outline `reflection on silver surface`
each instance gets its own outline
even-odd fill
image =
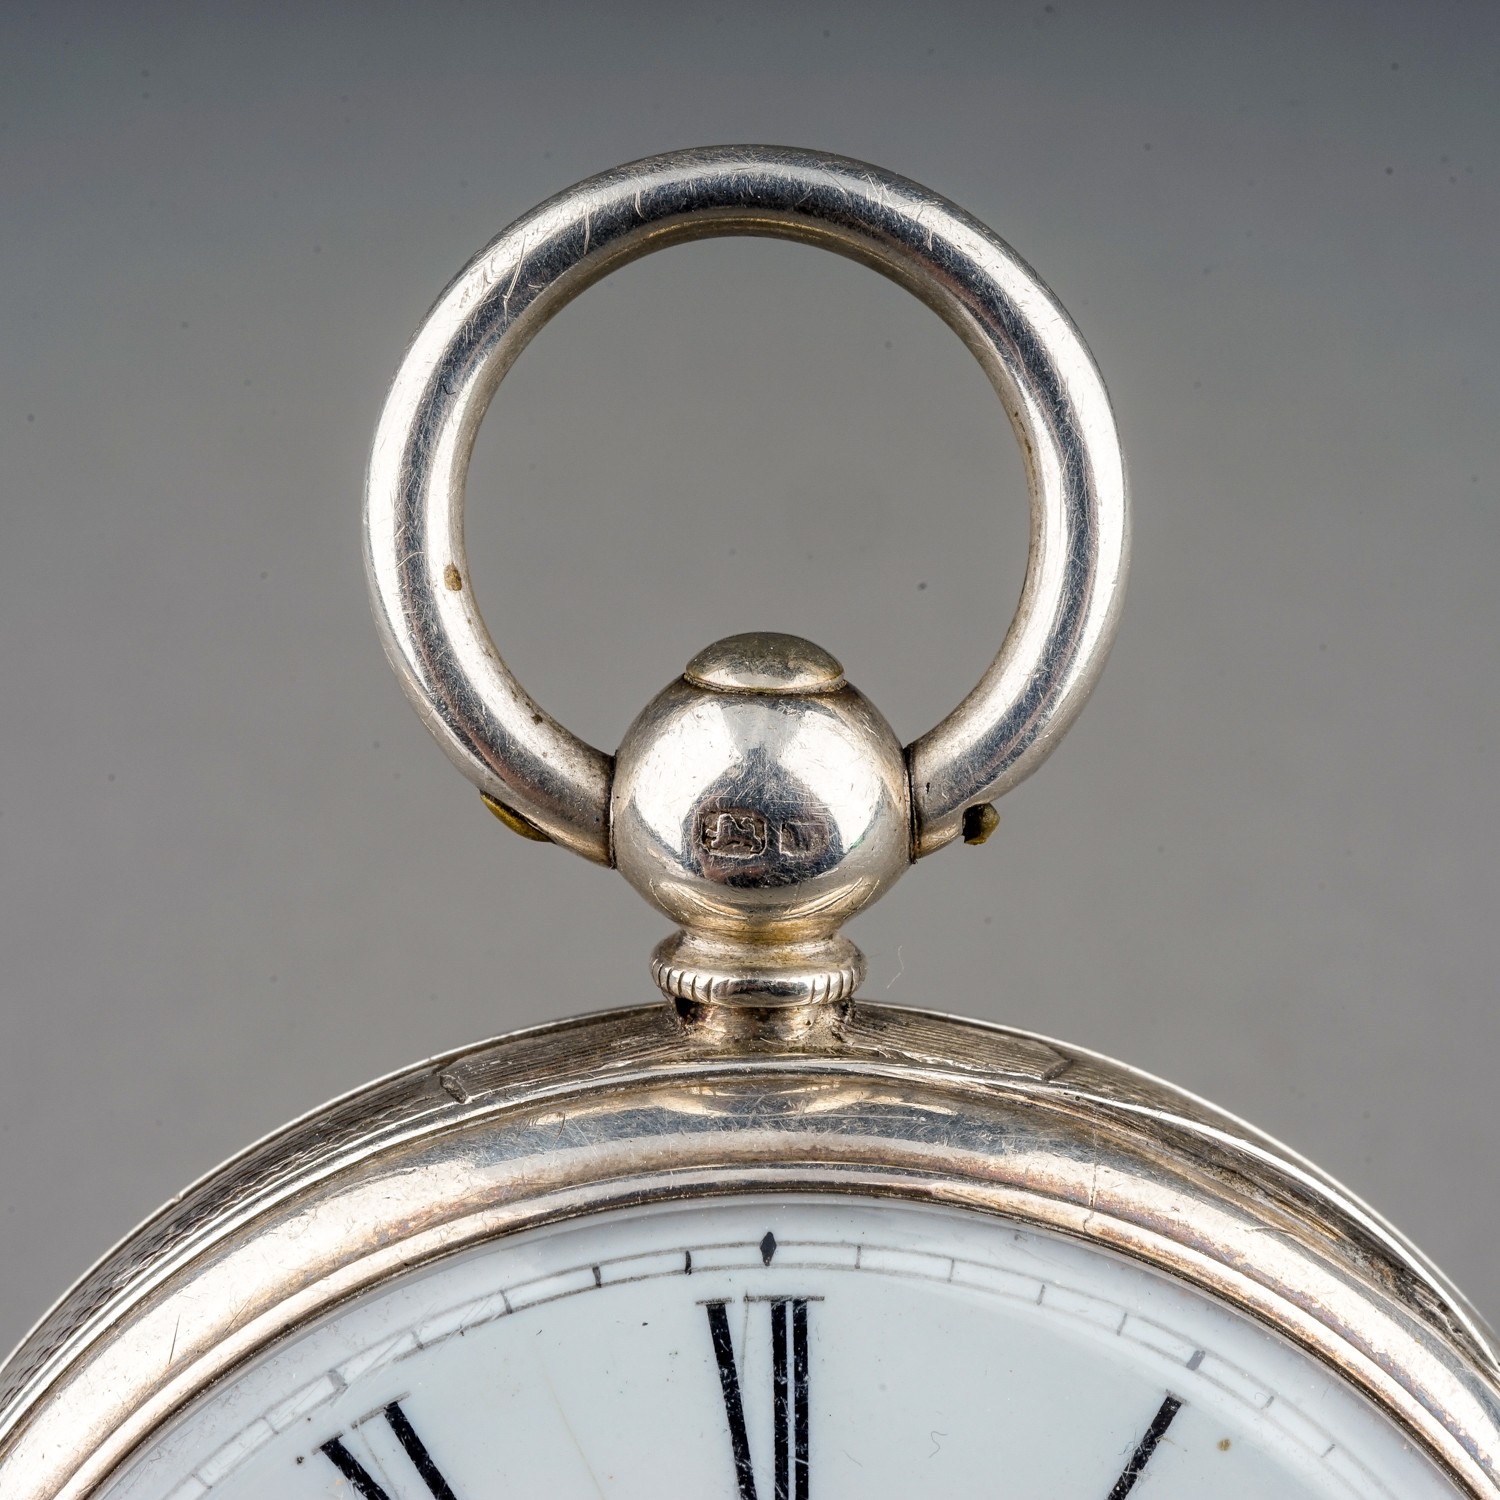
[[[247,1152],[165,1209],[73,1290],[0,1372],[0,1490],[8,1500],[79,1500],[178,1409],[283,1334],[400,1271],[517,1228],[628,1203],[752,1191],[836,1191],[948,1203],[1059,1231],[1153,1266],[1259,1319],[1342,1373],[1475,1497],[1500,1497],[1500,1370],[1489,1333],[1443,1277],[1364,1205],[1274,1142],[1186,1094],[1095,1055],[1000,1028],[882,1007],[844,1009],[836,1026],[797,1042],[703,1038],[659,1006],[551,1025],[415,1067],[334,1104]]]
[[[1001,795],[1040,765],[1087,698],[1112,638],[1127,555],[1124,473],[1113,417],[1099,374],[1071,321],[1033,274],[988,228],[929,190],[868,165],[820,153],[768,147],[724,147],[674,153],[617,168],[567,190],[511,225],[448,287],[406,354],[376,434],[367,487],[367,565],[375,611],[389,657],[423,719],[460,769],[513,817],[597,862],[611,861],[608,813],[612,760],[553,721],[512,676],[488,636],[469,583],[462,524],[465,477],[478,425],[501,379],[535,333],[568,301],[607,272],[653,250],[694,238],[750,233],[796,239],[857,259],[898,282],[933,307],[966,343],[999,393],[1023,449],[1032,497],[1031,550],[1020,606],[994,662],[960,707],[908,748],[917,857],[958,837],[966,809]]]
[[[683,929],[657,948],[652,972],[669,998],[696,1004],[750,1004],[790,1010],[846,999],[864,974],[864,959],[838,928],[897,880],[911,862],[911,810],[901,745],[882,716],[811,643],[781,635],[736,638],[700,653],[688,670],[708,671],[713,687],[685,674],[660,692],[629,729],[616,757],[611,809],[614,858],[619,869],[637,890]],[[823,659],[819,672],[805,665]]]

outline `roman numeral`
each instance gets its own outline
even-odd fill
[[[398,1402],[392,1402],[383,1409],[382,1416],[434,1500],[457,1500],[455,1493],[439,1469]],[[319,1451],[323,1453],[363,1500],[391,1500],[391,1496],[345,1446],[341,1434],[322,1444]]]
[[[810,1441],[808,1298],[775,1298],[767,1301],[771,1325],[775,1500],[809,1500],[809,1459]],[[721,1389],[740,1500],[758,1500],[738,1372],[734,1355],[725,1302],[704,1303]]]
[[[1169,1393],[1162,1403],[1109,1495],[1109,1500],[1124,1500],[1130,1493],[1146,1467],[1160,1441],[1184,1403]]]

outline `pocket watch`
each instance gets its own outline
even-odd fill
[[[994,800],[1038,767],[1078,712],[1102,666],[1117,618],[1129,544],[1123,464],[1107,394],[1077,330],[1036,276],[989,228],[927,189],[865,164],[808,151],[739,146],[673,153],[620,167],[558,194],[503,232],[446,289],[403,359],[377,430],[368,474],[365,554],[376,617],[390,661],[430,730],[502,823],[616,869],[677,926],[651,960],[662,1001],[540,1027],[414,1065],[298,1120],[185,1191],[90,1271],[0,1368],[0,1495],[6,1500],[488,1500],[543,1496],[790,1500],[931,1496],[1122,1500],[1500,1497],[1500,1367],[1492,1334],[1439,1272],[1375,1213],[1306,1161],[1206,1102],[1096,1054],[1024,1032],[856,999],[864,961],[839,928],[918,859],[993,831]],[[1024,452],[1032,504],[1029,564],[1019,608],[992,667],[950,716],[905,748],[828,652],[784,633],[741,635],[708,646],[643,710],[612,757],[577,740],[530,697],[499,657],[474,603],[461,531],[465,476],[478,425],[503,375],[548,317],[615,266],[690,238],[741,234],[787,237],[855,258],[914,292],[958,333],[993,383]]]

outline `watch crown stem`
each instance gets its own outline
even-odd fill
[[[851,997],[866,969],[858,949],[838,932],[844,922],[883,893],[911,862],[911,803],[904,751],[884,718],[846,679],[836,659],[798,636],[761,633],[727,638],[706,649],[648,705],[628,731],[617,755],[611,798],[612,844],[616,865],[637,890],[683,929],[656,949],[652,972],[666,997],[697,1012],[734,1008],[755,1012],[824,1010]]]

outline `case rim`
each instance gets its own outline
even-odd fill
[[[84,1275],[0,1367],[0,1491],[10,1500],[83,1500],[202,1391],[332,1308],[405,1271],[518,1229],[640,1203],[769,1191],[841,1192],[951,1204],[1061,1233],[1168,1274],[1272,1328],[1357,1386],[1470,1496],[1500,1500],[1500,1362],[1493,1334],[1433,1265],[1359,1199],[1269,1137],[1190,1094],[1105,1057],[1024,1032],[922,1011],[861,1003],[841,1009],[828,1028],[802,1038],[709,1035],[658,1004],[547,1024],[412,1066],[324,1106],[241,1153],[166,1205]]]

